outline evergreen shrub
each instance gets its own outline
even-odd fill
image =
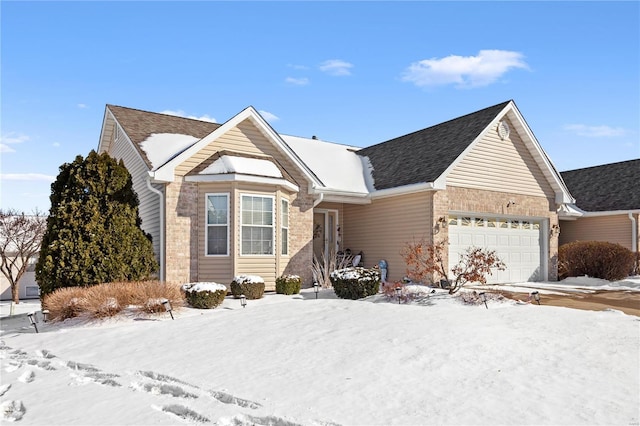
[[[380,274],[378,270],[374,269],[368,269],[360,267],[352,267],[333,271],[330,275],[330,279],[335,293],[339,298],[355,300],[377,294],[379,290],[380,280]]]
[[[284,275],[276,279],[276,293],[281,294],[288,295],[297,294],[300,292],[301,286],[302,281],[300,277],[296,275]]]
[[[122,160],[118,161],[105,153],[101,154],[92,151],[87,157],[77,156],[74,162],[63,164],[55,181],[51,186],[51,206],[36,268],[36,280],[40,288],[42,298],[58,289],[68,287],[84,287],[102,283],[144,280],[150,278],[157,268],[150,235],[143,233],[138,210],[139,201],[133,189],[132,179]]]
[[[263,296],[265,288],[265,284],[262,277],[255,275],[237,275],[233,280],[230,285],[231,292],[235,298],[239,298],[243,293],[247,299],[259,299]]]
[[[191,283],[185,284],[181,287],[185,293],[185,297],[187,301],[192,307],[200,309],[212,309],[222,304],[227,293],[226,286],[212,282],[205,282],[201,283]]]
[[[595,241],[577,241],[560,246],[558,254],[558,269],[559,279],[563,279],[569,277],[587,276],[612,281],[620,280],[627,277],[632,273],[635,261],[635,254],[621,245],[607,242]]]

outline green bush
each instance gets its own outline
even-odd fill
[[[222,304],[227,293],[227,289],[224,285],[215,283],[189,283],[183,285],[182,288],[185,293],[185,297],[187,301],[192,307],[200,309],[212,309]]]
[[[302,282],[300,277],[296,275],[284,275],[276,279],[276,293],[288,295],[297,294],[300,292]]]
[[[380,274],[378,270],[372,269],[367,269],[360,267],[353,267],[334,271],[330,275],[330,280],[334,289],[335,294],[340,298],[345,299],[350,299],[354,300],[377,294],[379,290],[380,280]]]
[[[253,300],[262,298],[265,288],[265,284],[262,277],[254,275],[240,275],[233,278],[235,279],[230,283],[231,292],[235,298],[239,298],[243,293],[247,299]]]
[[[634,253],[622,246],[614,243],[595,241],[577,241],[560,246],[558,256],[558,269],[559,279],[586,275],[590,277],[603,279],[611,281],[620,280],[625,278],[630,275],[634,267],[635,257]]]

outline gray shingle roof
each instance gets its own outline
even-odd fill
[[[375,189],[379,190],[424,182],[434,182],[475,139],[511,101],[507,101],[455,119],[384,142],[359,150],[357,154],[369,158],[374,169],[373,176],[375,183]]]
[[[589,212],[627,210],[640,209],[640,159],[626,161],[562,172],[561,175],[569,190],[576,200],[576,205],[581,209]]]
[[[180,117],[165,114],[149,112],[130,108],[112,105],[107,105],[107,107],[112,113],[150,168],[151,164],[144,151],[140,148],[140,144],[152,134],[169,133],[189,135],[201,139],[218,128],[221,124]]]

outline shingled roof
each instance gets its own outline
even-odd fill
[[[188,135],[201,139],[218,128],[221,124],[175,116],[166,114],[156,113],[114,105],[107,105],[108,108],[122,127],[143,158],[151,169],[151,163],[147,157],[145,151],[141,149],[140,144],[153,134],[160,134],[164,133]]]
[[[631,210],[640,209],[640,189],[638,185],[640,181],[640,159],[626,161],[562,172],[561,175],[571,194],[575,197],[577,206],[581,209],[588,212]]]
[[[507,101],[452,120],[359,150],[357,154],[364,157],[368,157],[373,167],[373,176],[376,190],[384,189],[425,182],[434,182],[480,134],[511,101]]]

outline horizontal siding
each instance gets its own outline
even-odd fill
[[[184,175],[217,152],[224,150],[236,152],[244,154],[277,157],[281,156],[271,142],[252,124],[247,120],[227,132],[215,140],[178,166],[176,169],[176,175]]]
[[[604,216],[580,218],[574,221],[560,221],[560,236],[559,234],[560,245],[575,241],[605,241],[619,244],[631,250],[632,248],[632,222],[627,215],[616,215],[612,216]]]
[[[111,150],[109,154],[118,160],[122,159],[132,177],[133,188],[138,196],[139,202],[139,214],[142,221],[142,229],[153,237],[153,247],[156,258],[159,262],[160,244],[160,211],[159,213],[160,201],[159,196],[149,190],[146,183],[148,168],[124,134],[120,129],[118,139],[110,146]],[[157,189],[163,188],[158,185],[153,185]]]
[[[514,130],[515,126],[509,122],[512,131],[507,139],[502,140],[495,129],[491,129],[485,136],[460,162],[447,177],[447,185],[481,189],[527,195],[554,197],[554,192],[538,165],[520,137]]]
[[[265,290],[270,291],[275,291],[276,268],[275,261],[275,256],[240,256],[237,261],[237,271],[236,275],[244,274],[249,275],[259,275],[265,280]]]
[[[345,248],[350,248],[353,254],[363,251],[364,267],[372,267],[377,264],[379,260],[384,259],[388,262],[388,280],[399,280],[406,275],[406,265],[400,255],[401,250],[407,242],[417,241],[423,238],[430,238],[430,226],[432,213],[432,193],[428,192],[419,193],[376,200],[368,205],[345,205],[342,229],[342,236]]]

